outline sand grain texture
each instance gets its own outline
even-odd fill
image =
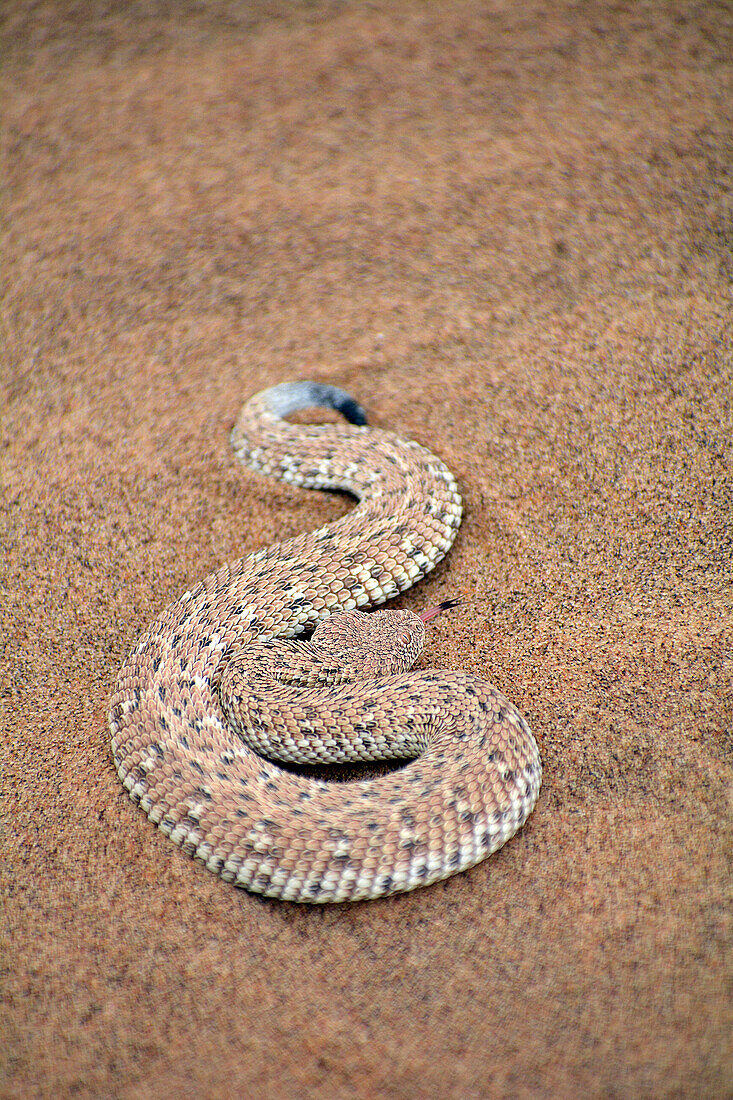
[[[731,392],[731,16],[728,4],[508,4],[152,3],[94,7],[51,2],[4,5],[2,33],[2,543],[2,914],[0,1052],[3,1096],[528,1097],[718,1097],[730,1093],[731,967]],[[381,902],[319,910],[263,902],[226,886],[179,852],[130,804],[111,765],[106,705],[125,653],[160,609],[219,563],[343,513],[347,501],[272,485],[238,469],[226,441],[242,400],[260,388],[297,376],[346,387],[369,409],[372,421],[430,445],[459,477],[467,515],[450,557],[400,604],[417,609],[456,596],[464,606],[433,626],[425,661],[480,672],[522,709],[540,740],[546,778],[537,809],[520,835],[489,861],[441,885]]]

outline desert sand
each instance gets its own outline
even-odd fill
[[[2,28],[2,568],[2,908],[0,1047],[2,1097],[251,1097],[255,1098],[712,1097],[731,1095],[731,613],[733,373],[731,351],[731,8],[726,3],[240,3],[88,5],[6,3]],[[126,651],[165,605],[219,564],[345,512],[349,500],[276,486],[238,467],[227,440],[241,402],[261,388],[291,378],[312,378],[343,386],[367,407],[371,421],[429,445],[457,473],[467,509],[454,551],[398,605],[418,609],[457,596],[462,607],[433,624],[423,664],[470,669],[494,683],[525,713],[541,745],[545,780],[536,810],[520,834],[488,862],[427,890],[351,907],[311,908],[267,902],[224,884],[173,846],[128,799],[113,768],[107,728],[108,701]]]

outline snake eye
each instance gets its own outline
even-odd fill
[[[402,630],[397,633],[397,640],[400,645],[405,645],[409,644],[410,636],[408,632],[404,630]]]

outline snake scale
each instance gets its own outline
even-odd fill
[[[470,867],[501,847],[523,824],[535,804],[542,776],[538,748],[526,723],[510,702],[480,678],[463,671],[412,669],[424,641],[424,622],[410,611],[363,612],[403,592],[436,566],[453,544],[463,509],[452,473],[429,451],[388,431],[368,428],[362,408],[341,389],[310,382],[292,382],[272,387],[247,401],[231,434],[235,453],[250,468],[297,486],[346,491],[360,501],[348,515],[315,531],[262,549],[215,571],[172,604],[141,638],[122,667],[111,703],[110,724],[115,765],[130,796],[165,834],[225,880],[272,898],[312,903],[370,899],[426,885]],[[277,764],[413,758],[404,767],[375,778],[332,783]],[[283,418],[297,409],[319,406],[339,410],[344,422],[315,425],[292,424]],[[309,641],[291,640],[314,629]]]

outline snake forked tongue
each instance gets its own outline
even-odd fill
[[[459,605],[460,601],[457,599],[449,599],[430,609],[419,614],[419,617],[424,623],[442,613],[442,612],[455,607]]]

